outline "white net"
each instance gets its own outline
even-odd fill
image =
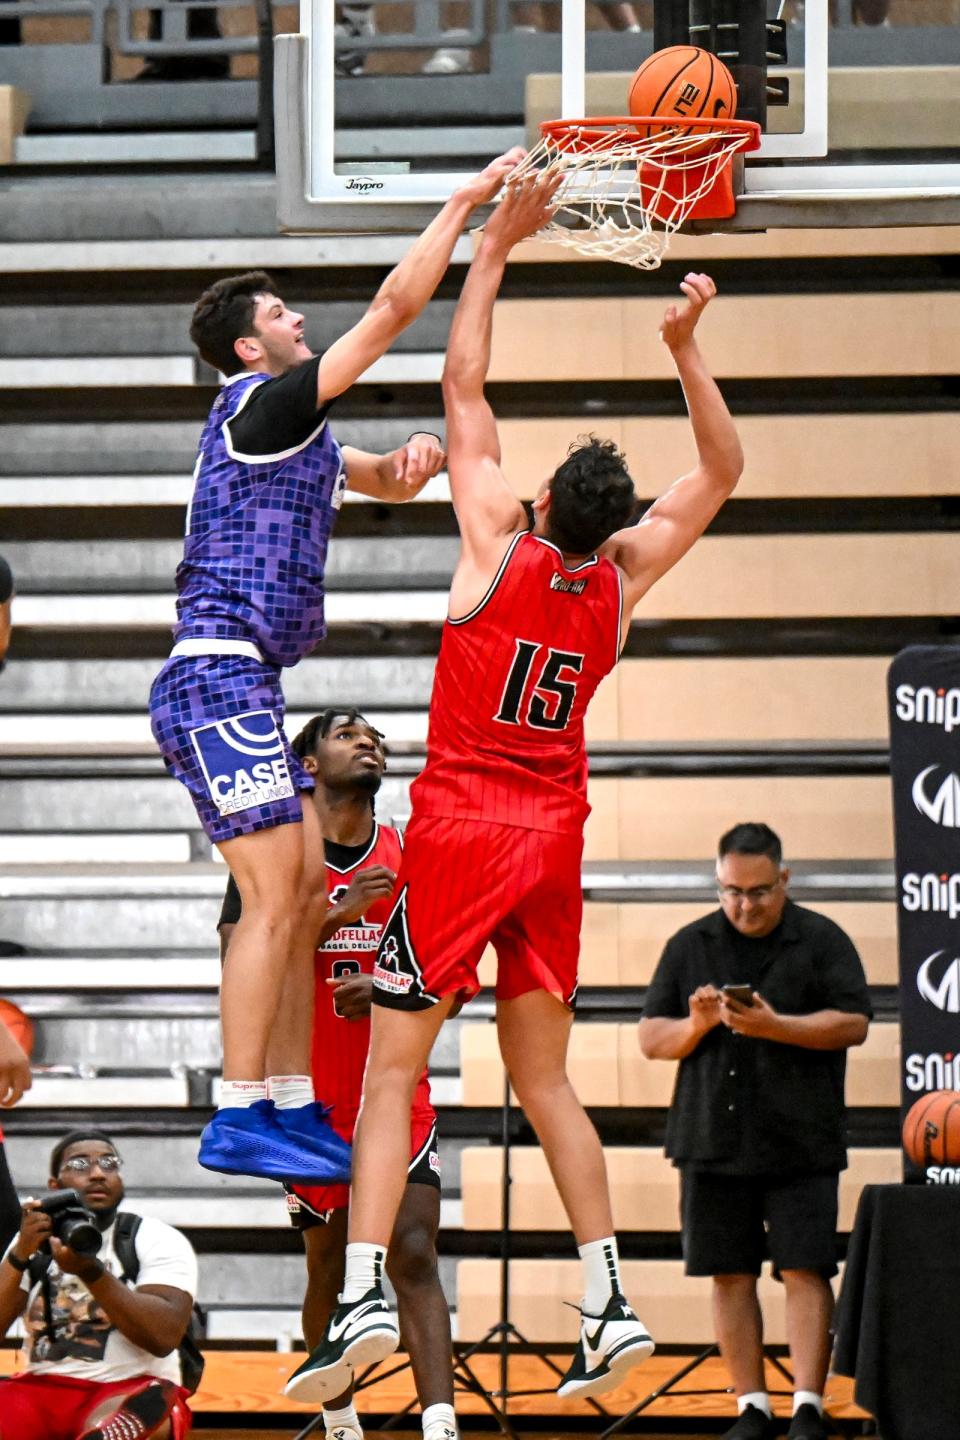
[[[706,123],[681,125],[615,118],[552,123],[511,176],[519,178],[533,169],[562,173],[565,177],[555,199],[557,213],[536,238],[571,248],[589,257],[607,259],[644,269],[657,269],[674,233],[715,189],[723,168],[737,150],[752,148],[754,126]]]

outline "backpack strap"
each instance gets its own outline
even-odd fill
[[[36,1284],[40,1286],[44,1320],[44,1333],[49,1341],[53,1342],[58,1338],[53,1317],[52,1299],[49,1275],[49,1269],[53,1258],[49,1251],[37,1251],[29,1258],[27,1272],[31,1293]]]
[[[52,1261],[52,1254],[38,1250],[28,1259],[27,1272],[31,1290],[44,1278]]]
[[[135,1243],[142,1219],[140,1215],[122,1211],[117,1213],[114,1224],[113,1247],[121,1268],[120,1279],[122,1283],[135,1284],[140,1268]]]

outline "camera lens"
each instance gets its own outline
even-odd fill
[[[69,1218],[62,1224],[58,1237],[77,1254],[93,1256],[99,1252],[102,1242],[102,1236],[96,1225],[87,1219]]]

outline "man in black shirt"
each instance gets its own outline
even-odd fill
[[[864,1042],[872,1012],[862,966],[852,942],[834,922],[790,902],[780,840],[766,824],[737,825],[720,839],[716,881],[722,908],[677,932],[668,942],[647,993],[639,1041],[646,1058],[681,1060],[667,1127],[666,1152],[681,1170],[681,1220],[687,1274],[713,1276],[716,1336],[736,1389],[740,1417],[727,1434],[730,1440],[767,1440],[774,1432],[763,1370],[762,1323],[755,1284],[767,1252],[786,1291],[787,1327],[795,1373],[794,1417],[788,1433],[792,1440],[822,1440],[822,1396],[829,1360],[839,1170],[846,1167],[844,1084],[846,1049]]]

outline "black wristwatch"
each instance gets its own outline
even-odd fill
[[[98,1281],[106,1272],[106,1268],[102,1262],[96,1259],[92,1259],[86,1274],[77,1271],[78,1278],[88,1287]]]
[[[22,1260],[11,1250],[5,1257],[13,1268],[22,1274],[26,1272],[29,1268],[30,1260]]]

